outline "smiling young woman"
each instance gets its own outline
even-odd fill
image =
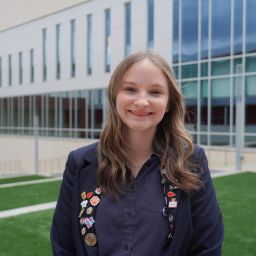
[[[109,105],[108,116],[99,142],[73,151],[69,155],[53,220],[51,231],[51,239],[53,251],[53,255],[66,255],[107,256],[111,255],[156,256],[221,256],[221,248],[223,237],[223,223],[219,207],[216,198],[204,150],[193,143],[191,138],[184,126],[185,107],[183,98],[170,67],[162,57],[150,51],[134,53],[122,61],[117,67],[111,77],[108,89],[108,99]]]

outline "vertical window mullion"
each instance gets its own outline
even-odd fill
[[[125,56],[128,56],[131,52],[131,2],[126,2],[125,5]]]
[[[56,79],[60,79],[61,66],[60,59],[60,24],[57,24],[56,27]]]

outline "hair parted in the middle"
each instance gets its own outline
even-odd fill
[[[189,158],[193,152],[193,146],[192,139],[185,128],[184,124],[185,110],[184,100],[177,84],[173,73],[167,62],[159,55],[150,51],[146,51],[133,54],[124,59],[116,68],[113,73],[110,80],[108,90],[108,115],[105,126],[101,134],[98,152],[99,165],[98,169],[97,178],[98,185],[101,186],[103,193],[117,199],[119,194],[123,192],[127,181],[127,166],[132,166],[128,149],[124,134],[124,127],[121,120],[118,115],[116,108],[116,97],[125,74],[132,65],[146,59],[150,60],[156,66],[161,69],[168,83],[169,89],[169,98],[168,107],[169,111],[165,113],[164,117],[158,125],[156,131],[153,141],[153,151],[161,157],[161,163],[165,168],[167,177],[170,182],[180,188],[186,191],[192,191],[200,188],[200,182],[197,174],[191,171],[192,162]]]

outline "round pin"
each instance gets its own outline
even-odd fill
[[[95,235],[96,234],[91,233],[87,233],[89,234],[86,234],[84,239],[86,244],[86,245],[91,247],[96,245],[97,241],[97,239]]]
[[[90,215],[92,213],[93,209],[92,207],[89,207],[86,211],[87,214]]]
[[[99,197],[97,196],[93,196],[90,200],[90,202],[92,206],[96,206],[100,201]]]

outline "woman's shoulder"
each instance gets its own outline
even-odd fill
[[[97,156],[98,142],[94,142],[94,143],[89,144],[82,147],[76,149],[70,152],[69,157],[71,157],[76,164],[77,165],[78,165],[86,160],[88,162],[97,163]]]
[[[205,152],[204,148],[196,144],[194,144],[194,149],[192,154],[189,158],[193,168],[192,169],[196,172],[201,172],[207,170],[208,170],[208,161]]]

